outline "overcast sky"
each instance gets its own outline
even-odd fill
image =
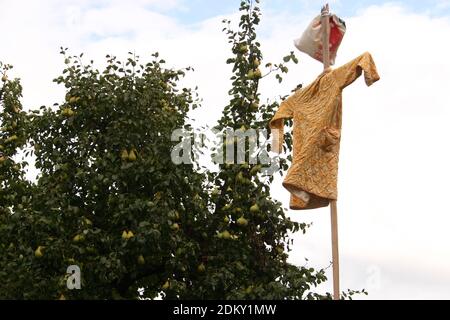
[[[343,127],[340,158],[338,209],[341,263],[341,287],[355,289],[367,288],[371,299],[450,299],[450,206],[448,193],[450,177],[449,127],[450,119],[449,77],[450,71],[450,0],[404,1],[330,1],[331,10],[347,22],[347,31],[335,64],[340,65],[367,51],[372,52],[382,80],[367,88],[362,78],[344,90]],[[86,59],[93,59],[100,64],[107,53],[122,57],[133,50],[143,58],[150,58],[150,52],[159,51],[172,67],[194,66],[195,72],[188,75],[184,83],[193,87],[197,85],[204,101],[202,109],[192,115],[201,123],[214,123],[227,103],[230,69],[224,62],[231,54],[225,36],[220,32],[223,17],[235,17],[239,1],[174,0],[96,1],[78,0],[61,1],[53,0],[29,1],[0,0],[0,60],[14,65],[12,76],[21,77],[24,87],[24,104],[28,109],[63,101],[65,88],[56,87],[52,80],[64,69],[63,60],[58,53],[60,46],[68,47],[73,54],[85,53]],[[304,0],[263,0],[263,19],[259,29],[265,61],[277,62],[284,55],[294,50],[293,41],[320,10],[321,2]],[[296,235],[290,261],[303,265],[307,256],[312,267],[327,267],[331,259],[329,208],[306,211],[289,211],[289,216],[296,221],[314,223],[305,235]],[[321,71],[321,64],[298,51],[299,65],[291,66],[286,81],[277,86],[272,80],[264,80],[261,86],[263,96],[270,98],[287,94],[299,83],[309,84]],[[289,196],[279,180],[273,187],[273,195],[288,207]],[[331,291],[331,281],[319,289]]]

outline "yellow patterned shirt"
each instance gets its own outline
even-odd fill
[[[291,193],[290,208],[298,210],[303,209],[309,209],[327,206],[330,200],[337,200],[337,180],[342,113],[342,92],[344,88],[352,83],[364,72],[365,83],[369,86],[380,79],[374,62],[370,53],[366,52],[355,59],[336,69],[329,69],[320,75],[316,80],[306,87],[298,90],[292,95],[282,102],[278,110],[270,122],[273,136],[272,149],[276,152],[281,152],[283,141],[283,135],[284,119],[293,118],[293,152],[292,163],[283,182],[283,186]]]

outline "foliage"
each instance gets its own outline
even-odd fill
[[[163,68],[164,61],[155,54],[153,61],[145,65],[140,64],[138,58],[131,56],[124,65],[114,57],[108,57],[107,66],[102,73],[90,65],[82,66],[81,58],[66,56],[67,66],[62,76],[54,80],[67,88],[65,102],[52,108],[41,108],[40,113],[13,113],[22,91],[18,81],[6,81],[3,89],[1,121],[7,125],[16,120],[16,128],[3,134],[1,139],[7,159],[2,165],[2,211],[0,227],[3,235],[1,245],[3,251],[0,272],[1,285],[0,296],[4,298],[56,298],[62,295],[67,298],[136,298],[137,287],[145,287],[149,296],[155,295],[169,275],[195,264],[199,245],[192,233],[192,225],[208,211],[194,195],[202,196],[202,175],[193,171],[192,167],[173,164],[171,160],[171,131],[184,125],[187,113],[195,104],[190,89],[178,89],[176,83],[185,72]],[[40,171],[37,182],[31,185],[23,180],[23,166],[10,159],[25,140],[29,141],[36,159],[34,164]],[[66,287],[66,268],[71,264],[79,265],[82,271],[82,290],[69,291]],[[18,136],[16,140],[7,142],[12,132]],[[42,253],[41,257],[34,255],[38,247]],[[133,237],[122,237],[124,231]]]

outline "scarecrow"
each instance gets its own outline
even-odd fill
[[[342,91],[364,73],[365,83],[369,86],[380,79],[371,54],[366,52],[338,68],[331,69],[330,65],[334,64],[337,51],[345,32],[345,22],[335,15],[330,15],[328,4],[322,8],[321,15],[315,18],[308,27],[300,39],[294,41],[298,49],[324,64],[324,70],[312,83],[305,87],[297,89],[292,95],[282,102],[278,110],[269,123],[273,133],[272,147],[274,152],[282,152],[284,119],[293,118],[293,152],[292,163],[283,182],[283,186],[290,192],[290,208],[294,210],[302,210],[323,207],[330,205],[331,211],[332,242],[333,284],[333,298],[338,300],[340,296],[339,283],[339,264],[337,214],[337,180],[342,118]]]

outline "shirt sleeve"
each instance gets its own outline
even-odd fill
[[[342,89],[351,84],[362,74],[362,71],[364,71],[364,76],[366,85],[369,86],[380,79],[380,77],[378,74],[376,66],[370,53],[366,52],[355,59],[340,67],[333,70],[336,79],[341,89]]]
[[[285,119],[289,119],[293,117],[293,109],[294,105],[295,93],[282,102],[279,108],[270,122],[269,125],[272,135],[272,140],[271,147],[273,152],[280,153],[282,152],[282,147],[284,140],[284,123]]]

